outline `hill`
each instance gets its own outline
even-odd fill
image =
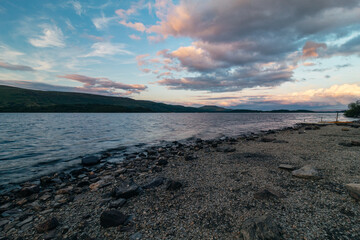
[[[90,94],[66,92],[44,91],[32,90],[6,86],[0,85],[0,112],[203,112],[197,108],[180,106],[181,105],[171,105],[149,101],[135,100],[130,98],[105,96]]]

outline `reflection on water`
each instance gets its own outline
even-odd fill
[[[106,114],[98,113],[3,113],[0,116],[0,185],[4,186],[10,182],[23,181],[32,177],[77,165],[80,161],[80,156],[99,152],[108,149],[124,147],[129,150],[136,150],[135,146],[140,147],[159,144],[165,141],[183,140],[192,137],[207,139],[223,136],[235,136],[240,134],[290,126],[298,122],[317,122],[321,119],[334,121],[336,114],[310,114],[294,113],[286,114],[256,113],[112,113]]]

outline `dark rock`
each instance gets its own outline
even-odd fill
[[[112,208],[117,208],[121,207],[126,203],[126,199],[122,198],[120,198],[114,201],[111,201],[109,207]]]
[[[160,166],[164,166],[168,164],[168,161],[164,158],[160,158],[156,164]]]
[[[112,196],[118,199],[119,198],[124,198],[126,199],[139,195],[139,194],[141,191],[140,187],[134,183],[132,183],[127,185],[118,187],[112,190]]]
[[[279,167],[281,169],[287,170],[291,171],[296,169],[296,167],[292,165],[288,164],[280,164]]]
[[[38,233],[41,233],[46,232],[50,230],[55,229],[59,224],[58,220],[54,217],[52,218],[47,220],[41,223],[37,226],[35,227]]]
[[[99,163],[101,159],[99,157],[93,156],[89,156],[82,158],[82,164],[85,166],[89,166],[94,165]]]
[[[139,232],[132,234],[129,239],[132,240],[138,240],[142,238],[142,234]]]
[[[34,186],[24,187],[18,192],[18,195],[21,197],[27,197],[35,193],[41,192],[40,191],[40,187],[36,185],[32,185]]]
[[[12,207],[12,203],[9,202],[9,203],[4,204],[0,206],[0,213],[1,213],[8,210]]]
[[[248,219],[243,223],[242,228],[240,231],[240,235],[241,239],[246,240],[278,240],[283,239],[280,226],[279,226],[273,222],[271,217],[269,216],[263,216],[259,217],[253,218]]]
[[[161,177],[157,177],[150,182],[142,187],[144,189],[148,189],[157,187],[163,184],[165,179],[166,178]]]
[[[189,155],[185,155],[185,161],[191,161],[196,159],[197,157],[191,154],[187,154]]]
[[[91,185],[90,184],[90,182],[88,181],[82,181],[78,183],[77,186],[78,187],[82,187]]]
[[[274,138],[271,138],[263,137],[259,140],[262,142],[273,142],[277,139]]]
[[[360,201],[360,184],[356,184],[352,183],[354,184],[349,184],[345,185],[345,186],[348,191],[350,195],[351,196],[355,199],[359,201]]]
[[[128,216],[124,215],[124,214],[117,210],[108,210],[110,211],[105,211],[101,214],[100,219],[100,225],[105,228],[111,227],[115,227],[124,224],[128,218]]]
[[[48,176],[43,176],[45,177],[41,177],[40,179],[40,183],[43,187],[44,186],[48,185],[52,183],[52,178],[51,178]]]
[[[166,190],[173,191],[179,190],[182,186],[182,183],[177,181],[171,180],[170,179],[167,183],[166,188]]]
[[[223,148],[220,147],[215,150],[218,152],[222,152],[226,153],[235,152],[236,150],[236,148],[228,147],[221,147]]]
[[[161,172],[162,170],[163,169],[159,166],[155,166],[152,168],[152,172]]]
[[[351,141],[351,145],[354,146],[360,146],[360,141],[353,141],[355,140]]]
[[[353,146],[351,142],[347,142],[343,141],[344,142],[339,142],[339,144],[340,146],[351,147]]]
[[[276,140],[272,142],[276,143],[290,143],[288,141],[282,140]]]

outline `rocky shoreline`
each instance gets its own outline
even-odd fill
[[[105,163],[98,167],[90,166],[111,155],[106,154],[98,158],[83,159],[84,167],[67,173],[63,172],[41,178],[37,184],[24,183],[21,188],[0,196],[0,239],[182,239],[360,239],[360,194],[359,190],[360,176],[360,123],[325,125],[300,124],[294,127],[233,138],[226,137],[212,140],[197,139],[192,142],[185,143],[173,142],[161,147],[152,147],[143,152],[131,154],[121,163]]]

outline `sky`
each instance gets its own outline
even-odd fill
[[[103,1],[91,0],[86,1],[74,0],[67,1],[41,0],[0,0],[0,85],[6,85],[41,90],[80,92],[123,97],[190,106],[214,105],[236,109],[288,109],[343,110],[351,102],[360,99],[360,0],[221,0],[182,0],[178,1],[164,0],[144,0],[136,1],[114,0]]]

